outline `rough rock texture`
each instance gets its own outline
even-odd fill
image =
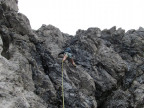
[[[65,106],[67,108],[144,108],[144,30],[141,26],[138,30],[130,30],[127,32],[121,28],[117,29],[114,27],[108,30],[101,30],[98,28],[90,28],[86,30],[78,30],[75,36],[71,36],[62,32],[57,28],[51,25],[44,25],[36,31],[32,30],[29,21],[25,15],[18,13],[17,0],[0,0],[0,53],[0,108],[62,108],[61,79],[61,66],[62,56],[58,57],[58,53],[68,46],[71,47],[74,54],[74,60],[77,65],[76,69],[68,60],[64,63],[64,84]]]

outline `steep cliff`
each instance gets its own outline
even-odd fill
[[[36,31],[32,30],[28,19],[25,15],[18,13],[17,0],[0,0],[0,53],[0,108],[62,108],[61,80],[62,56],[58,58],[58,53],[68,46],[72,49],[74,57],[77,67],[75,67],[67,60],[64,64],[64,86],[65,104],[65,108],[144,108],[144,30],[141,26],[138,30],[130,30],[127,32],[121,28],[117,29],[114,27],[108,30],[101,30],[98,28],[90,28],[86,30],[78,30],[75,36],[71,36],[62,32],[57,28],[51,25],[43,25]]]

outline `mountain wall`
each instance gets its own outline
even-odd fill
[[[64,62],[63,73],[64,71],[64,86],[65,104],[65,108],[144,108],[144,28],[141,27],[137,30],[130,30],[126,32],[120,28],[113,27],[110,29],[101,30],[98,28],[90,28],[86,30],[77,30],[75,37],[62,32],[57,28],[51,25],[43,25],[37,30],[32,30],[28,18],[23,14],[18,12],[17,0],[0,0],[0,53],[0,108],[62,108],[62,100],[61,79],[62,75],[61,73],[62,65],[61,61],[63,56],[58,57],[58,53],[68,47],[72,49],[74,57],[77,67],[74,67],[68,60]]]

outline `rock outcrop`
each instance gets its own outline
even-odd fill
[[[58,53],[68,46],[71,47],[74,54],[74,60],[77,65],[76,69],[68,60],[64,63],[63,73],[64,71],[64,84],[65,106],[67,108],[144,108],[144,30],[141,26],[138,30],[130,30],[126,32],[120,28],[113,27],[110,29],[101,30],[98,28],[90,28],[86,30],[78,30],[75,36],[73,36],[63,33],[57,28],[51,25],[43,25],[36,31],[32,30],[28,19],[25,15],[18,13],[17,0],[0,0],[0,53],[0,108],[62,108],[61,79],[61,66],[62,56],[58,58]]]

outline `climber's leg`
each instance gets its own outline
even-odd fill
[[[76,68],[76,65],[72,57],[71,59],[70,59],[74,67],[75,66]]]

